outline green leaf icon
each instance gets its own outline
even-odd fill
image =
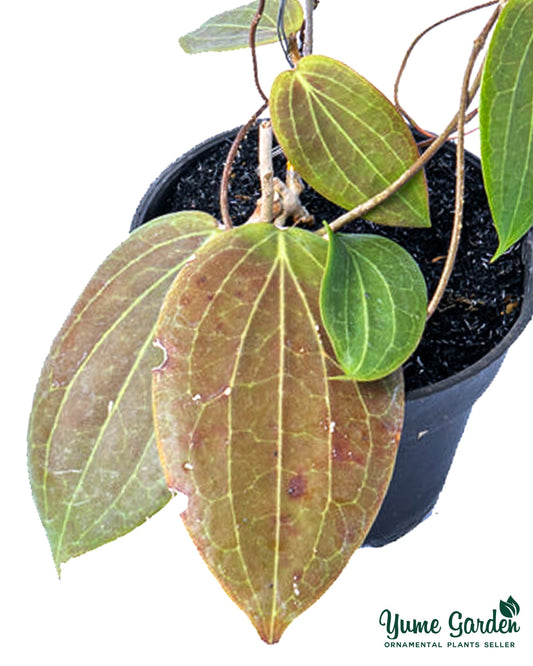
[[[500,611],[502,615],[508,618],[512,618],[519,614],[520,610],[518,603],[510,595],[506,602],[504,601],[500,601]]]

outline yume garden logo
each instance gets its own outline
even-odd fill
[[[379,618],[379,623],[386,631],[386,640],[383,646],[390,648],[516,648],[516,640],[508,640],[521,630],[516,620],[521,608],[513,597],[509,596],[507,601],[499,601],[499,612],[494,608],[489,616],[484,618],[466,616],[459,610],[452,611],[448,616],[445,627],[438,618],[426,619],[405,619],[388,609],[382,611]]]

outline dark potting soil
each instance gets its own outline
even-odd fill
[[[487,201],[478,162],[467,159],[463,228],[460,246],[453,275],[437,311],[430,319],[417,350],[404,366],[406,387],[410,390],[434,383],[454,374],[467,367],[489,352],[506,334],[519,316],[524,273],[519,244],[491,265],[490,261],[498,245]],[[343,228],[343,232],[360,232],[380,234],[396,241],[413,255],[425,277],[429,295],[433,294],[443,267],[453,221],[455,177],[455,146],[448,142],[429,163],[426,168],[432,225],[431,229],[391,228],[362,220],[353,222]],[[176,186],[168,194],[157,215],[192,208],[208,212],[220,219],[218,196],[223,165],[232,141],[230,136],[202,154],[201,159],[184,167]],[[230,211],[234,224],[242,224],[251,216],[260,193],[259,179],[257,173],[257,131],[254,127],[243,142],[234,165],[229,191]],[[344,211],[307,187],[300,200],[315,217],[317,229],[323,219],[331,222]],[[274,158],[275,175],[285,179],[285,159],[281,155]]]

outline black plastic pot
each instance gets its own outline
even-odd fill
[[[407,392],[404,424],[394,472],[388,491],[379,513],[364,544],[375,547],[385,545],[406,534],[430,514],[444,485],[456,450],[474,404],[488,387],[500,368],[507,350],[523,330],[533,315],[533,236],[531,232],[522,242],[522,256],[525,269],[523,299],[520,315],[510,331],[490,352],[466,369],[437,383]],[[197,146],[170,165],[152,184],[137,208],[131,226],[131,230],[156,217],[174,211],[172,195],[185,167],[198,160],[221,142],[231,143],[235,130],[214,137]],[[467,153],[466,160],[480,169],[478,158]]]

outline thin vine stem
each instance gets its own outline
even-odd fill
[[[457,112],[440,135],[438,135],[422,155],[404,172],[392,183],[386,188],[358,206],[343,214],[330,223],[330,227],[333,231],[337,231],[350,222],[361,217],[395,193],[423,168],[442,146],[457,127],[459,112]],[[474,64],[485,42],[501,11],[499,6],[493,14],[475,43],[471,58]],[[474,81],[467,93],[466,102],[467,107],[471,102],[480,86],[482,73],[482,66],[478,72]],[[325,229],[320,229],[316,233],[323,236],[327,233]]]
[[[291,55],[291,49],[288,38],[285,32],[284,23],[284,19],[286,4],[286,0],[281,0],[278,12],[277,19],[277,29],[278,41],[279,41],[287,61],[292,68],[294,65]]]
[[[428,135],[428,132],[418,125],[414,119],[409,115],[401,105],[399,101],[399,90],[400,82],[408,62],[416,45],[430,32],[434,29],[450,21],[473,12],[498,4],[501,0],[490,0],[490,1],[456,13],[438,21],[433,24],[420,33],[413,41],[405,54],[399,69],[394,85],[394,103],[396,108],[406,119],[413,127],[423,134]]]
[[[333,231],[337,231],[350,222],[363,216],[375,207],[387,199],[395,193],[423,168],[427,162],[431,159],[447,140],[449,136],[455,129],[457,125],[458,114],[457,113],[441,134],[435,138],[425,152],[400,176],[386,188],[358,206],[343,214],[330,223],[330,227]],[[323,228],[315,232],[319,235],[326,235],[327,231]]]
[[[425,134],[428,138],[418,141],[417,142],[418,147],[421,148],[431,144],[437,135],[426,131],[425,132],[417,127],[415,128],[423,134]],[[479,110],[476,108],[468,113],[465,118],[465,125],[475,118],[478,114]],[[465,130],[465,137],[478,131],[478,126],[467,131]],[[448,139],[452,141],[456,139],[456,135],[452,134],[458,127],[453,127]]]
[[[469,102],[469,89],[471,76],[478,57],[501,11],[501,7],[499,5],[475,42],[465,72],[461,92],[457,123],[456,176],[456,185],[454,219],[449,247],[444,266],[436,289],[429,303],[427,317],[431,317],[439,305],[452,273],[459,245],[461,234],[464,203],[464,142],[466,115]]]
[[[253,115],[245,125],[243,125],[237,134],[229,150],[224,167],[221,179],[219,198],[220,211],[223,225],[228,230],[234,228],[229,209],[229,182],[234,162],[239,148],[248,131],[268,105],[268,98],[263,91],[259,81],[256,48],[256,41],[257,29],[259,22],[263,16],[266,0],[258,0],[258,6],[250,26],[249,37],[249,44],[252,56],[253,74],[255,84],[258,91],[263,100],[263,104]]]
[[[233,224],[229,210],[229,182],[234,162],[239,148],[244,138],[252,126],[267,107],[269,102],[264,102],[258,110],[253,115],[246,124],[242,126],[236,136],[228,153],[222,174],[219,200],[222,222],[225,228],[229,229],[233,228]]]
[[[402,174],[392,183],[386,188],[361,204],[340,216],[330,223],[330,227],[333,231],[337,231],[350,222],[363,216],[395,193],[404,185],[429,162],[448,139],[451,134],[457,129],[458,114],[457,112],[442,132],[432,140],[430,144],[423,154]],[[479,88],[481,80],[482,70],[481,67],[468,93],[468,103],[470,103]],[[323,236],[327,233],[325,229],[320,229],[316,233]]]
[[[254,82],[260,95],[265,102],[268,102],[268,98],[262,88],[259,79],[256,46],[256,38],[258,25],[263,15],[266,0],[259,0],[257,9],[250,26],[249,37],[249,46],[251,50]]]
[[[315,7],[315,0],[305,0],[304,7],[304,29],[303,38],[302,55],[305,56],[312,54],[313,48],[313,14]]]

